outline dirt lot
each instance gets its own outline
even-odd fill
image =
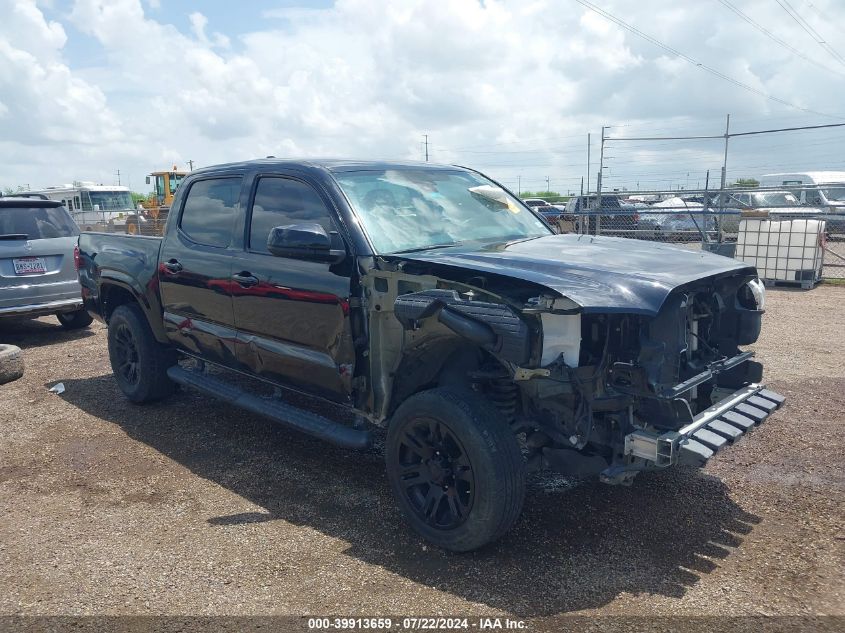
[[[770,291],[767,320],[757,350],[766,363],[768,383],[789,398],[786,406],[736,446],[718,455],[704,471],[676,469],[639,478],[630,489],[544,477],[532,480],[522,521],[501,543],[471,555],[449,555],[425,546],[404,524],[392,502],[378,452],[360,454],[336,450],[194,393],[182,393],[156,406],[138,407],[124,402],[109,372],[104,327],[95,323],[88,332],[65,333],[52,317],[4,326],[0,339],[25,348],[26,376],[0,390],[0,614],[158,614],[513,615],[540,623],[560,614],[834,614],[845,615],[845,430],[845,343],[842,324],[845,287],[821,287],[809,292]],[[61,396],[47,391],[60,380],[67,390]]]

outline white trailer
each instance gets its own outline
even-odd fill
[[[82,230],[116,230],[122,232],[129,228],[127,225],[139,222],[139,213],[134,208],[129,187],[97,185],[92,182],[73,182],[75,183],[51,187],[32,192],[41,194],[50,199],[62,202]]]

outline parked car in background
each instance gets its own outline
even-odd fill
[[[845,171],[814,171],[812,172],[769,174],[760,176],[760,187],[781,187],[792,192],[800,204],[806,205],[827,207],[827,211],[836,214],[845,214]]]
[[[712,206],[720,212],[722,232],[730,233],[736,233],[743,212],[756,211],[764,211],[773,216],[790,217],[804,217],[818,214],[818,209],[802,205],[792,191],[784,190],[780,191],[760,191],[726,192],[722,194],[724,198],[721,202],[718,193]]]
[[[845,234],[845,171],[810,171],[806,172],[767,174],[760,177],[760,186],[765,187],[782,187],[792,193],[801,205],[818,208],[827,224],[827,233],[840,235]]]
[[[626,237],[633,237],[638,225],[639,215],[637,210],[632,206],[623,206],[618,195],[602,195],[599,205],[596,194],[590,195],[574,196],[567,202],[565,214],[576,217],[576,228],[577,232],[594,234],[598,232],[611,234]]]
[[[550,206],[549,202],[543,199],[539,198],[526,198],[521,201],[528,206],[533,208],[537,208],[546,206]]]
[[[640,214],[639,223],[639,235],[646,239],[678,241],[696,241],[701,239],[705,230],[711,237],[715,229],[715,216],[710,213],[705,213],[703,204],[678,197],[673,197],[652,205],[649,210]]]
[[[90,324],[92,319],[84,309],[75,264],[75,250],[79,230],[68,212],[59,202],[33,197],[2,197],[0,201],[0,317],[32,317],[54,313],[65,329],[81,328]]]
[[[560,207],[552,204],[545,200],[538,198],[527,198],[522,201],[538,213],[556,230],[560,231],[559,221],[561,220],[562,211]]]

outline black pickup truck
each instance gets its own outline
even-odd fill
[[[79,239],[79,272],[86,308],[107,323],[110,361],[119,387],[132,402],[143,403],[171,395],[179,383],[343,447],[362,450],[370,446],[376,426],[386,428],[385,455],[388,477],[400,508],[420,535],[446,549],[467,551],[501,537],[520,516],[527,472],[544,469],[626,485],[641,471],[700,465],[765,419],[784,399],[761,385],[762,366],[739,347],[757,340],[765,294],[753,268],[729,258],[640,241],[589,235],[556,235],[536,214],[502,186],[471,169],[430,164],[268,159],[224,165],[192,172],[178,189],[163,238],[85,232]],[[346,413],[347,424],[326,417],[327,401]],[[297,390],[297,406],[281,396]]]

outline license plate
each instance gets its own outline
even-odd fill
[[[46,264],[44,259],[39,257],[26,257],[28,258],[13,259],[14,270],[17,275],[24,275],[41,274],[47,272]]]

